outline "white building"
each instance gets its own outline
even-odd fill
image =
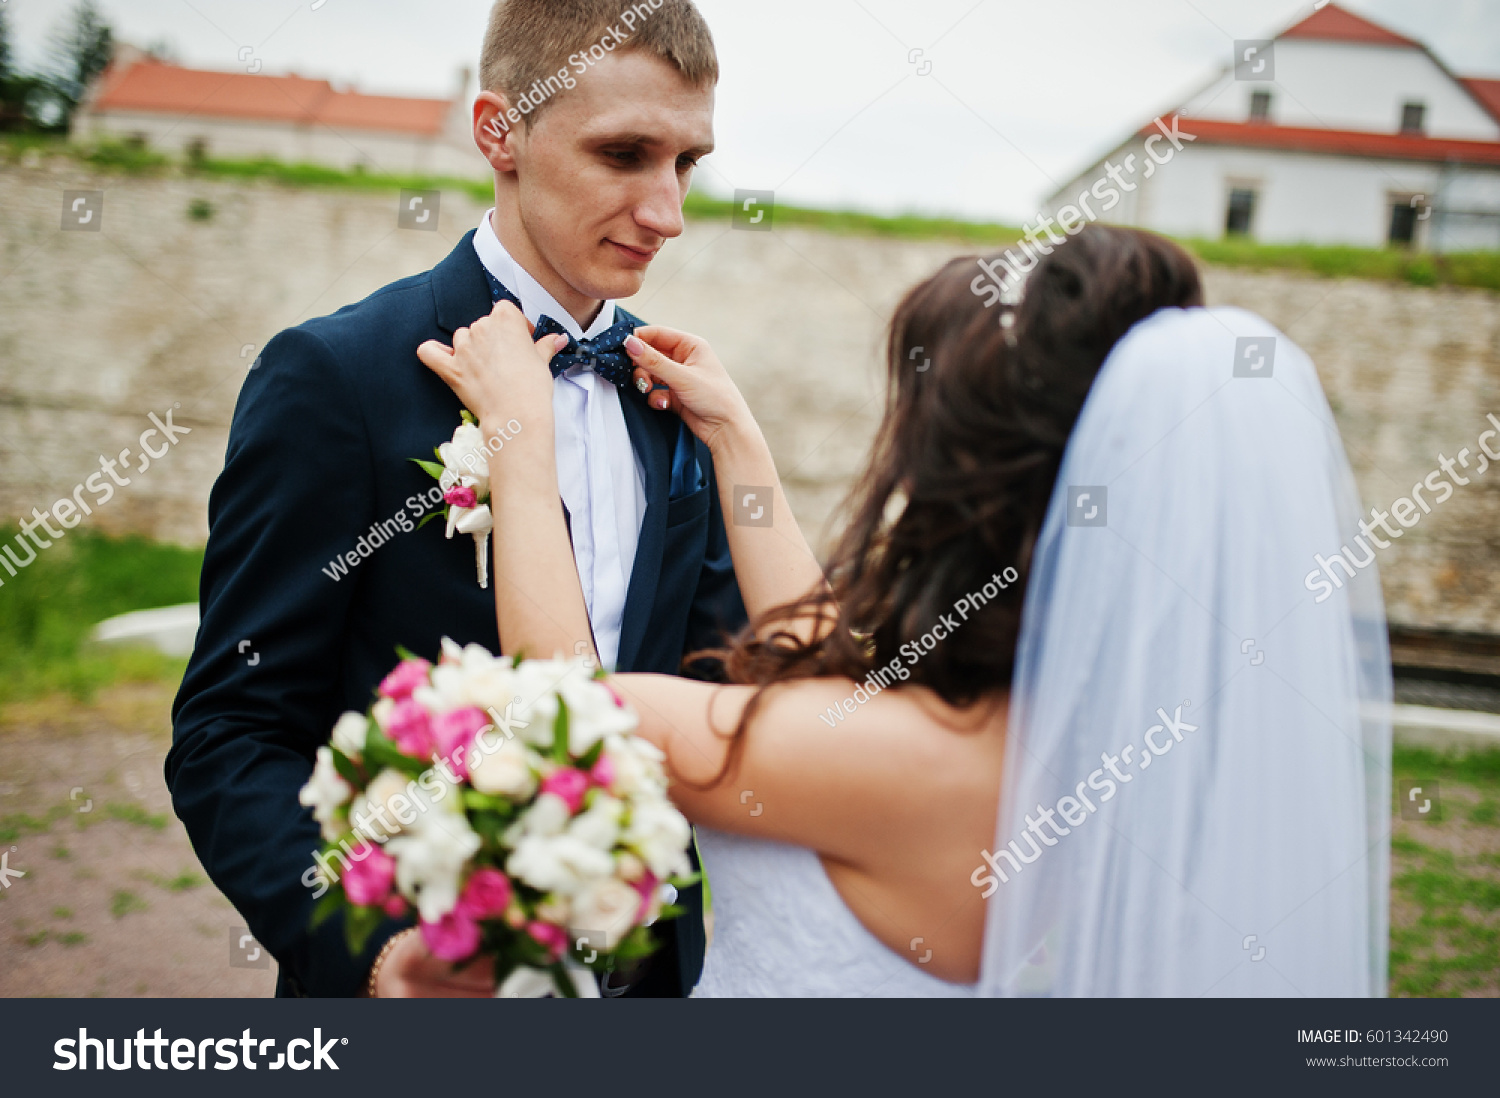
[[[1118,189],[1121,198],[1099,220],[1142,227],[1177,236],[1214,239],[1239,233],[1267,243],[1345,244],[1374,247],[1395,243],[1448,252],[1500,248],[1500,81],[1458,77],[1421,44],[1330,4],[1270,41],[1235,43],[1236,61],[1179,107],[1180,152],[1149,122],[1048,198],[1047,212],[1063,210],[1102,179],[1110,180],[1094,197]]]
[[[75,115],[71,130],[74,140],[108,139],[135,142],[163,152],[228,159],[269,158],[289,163],[312,163],[345,170],[360,168],[378,174],[409,174],[484,179],[492,172],[473,142],[470,127],[470,73],[462,72],[453,100],[376,96],[336,89],[327,81],[300,77],[188,69],[162,62],[130,47],[122,45]]]

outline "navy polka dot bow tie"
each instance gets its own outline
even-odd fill
[[[573,366],[582,364],[590,367],[603,379],[617,386],[625,386],[632,381],[634,364],[623,348],[626,338],[645,323],[641,319],[616,306],[616,323],[594,338],[577,341],[559,322],[544,314],[536,325],[534,339],[553,334],[568,335],[568,345],[552,359],[550,366],[554,378]],[[493,300],[510,300],[518,309],[522,306],[515,296],[486,269]]]

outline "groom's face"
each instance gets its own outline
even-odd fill
[[[587,298],[602,300],[627,298],[638,292],[652,259],[665,242],[683,232],[682,204],[691,182],[694,165],[713,148],[713,88],[692,86],[669,62],[639,51],[611,54],[578,78],[578,85],[549,104],[529,133],[517,126],[512,139],[520,220],[539,256],[570,288]]]

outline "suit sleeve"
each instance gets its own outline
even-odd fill
[[[735,574],[712,459],[706,447],[699,443],[699,461],[708,472],[710,499],[709,529],[703,564],[693,603],[689,615],[684,656],[696,651],[721,647],[747,623],[747,615]],[[720,678],[718,666],[700,661],[689,668],[690,677],[715,679]]]
[[[359,570],[341,576],[328,565],[349,550],[373,520],[372,459],[357,395],[343,380],[337,359],[323,340],[301,328],[276,336],[245,382],[233,418],[223,472],[213,488],[200,597],[201,622],[193,654],[173,709],[173,745],[165,766],[174,805],[210,878],[234,904],[254,936],[308,995],[356,995],[379,948],[399,924],[387,920],[359,956],[351,958],[337,917],[309,931],[315,891],[304,880],[321,845],[319,827],[298,800],[318,746],[326,743],[342,705],[340,652]]]

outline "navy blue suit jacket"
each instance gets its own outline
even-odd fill
[[[244,383],[233,418],[223,471],[212,490],[197,643],[173,709],[174,741],[165,766],[173,803],[206,870],[280,966],[278,994],[348,997],[360,991],[376,951],[402,923],[387,920],[359,957],[350,957],[337,919],[309,931],[314,894],[302,880],[320,843],[319,828],[296,797],[341,711],[366,709],[381,678],[395,665],[397,644],[433,660],[443,636],[500,650],[492,590],[478,587],[472,538],[445,539],[442,521],[396,535],[341,572],[330,563],[350,553],[372,526],[419,512],[435,482],[409,459],[430,456],[460,421],[460,401],[414,355],[428,338],[451,343],[452,332],[491,312],[490,290],[469,233],[437,268],[386,287],[359,303],[276,335]],[[620,391],[629,436],[644,468],[647,504],[625,605],[617,669],[678,673],[685,652],[715,645],[744,622],[710,456],[674,414],[657,412],[629,385]],[[704,950],[700,886],[682,895],[689,914],[658,926],[663,945],[632,994],[685,995],[698,979]]]

